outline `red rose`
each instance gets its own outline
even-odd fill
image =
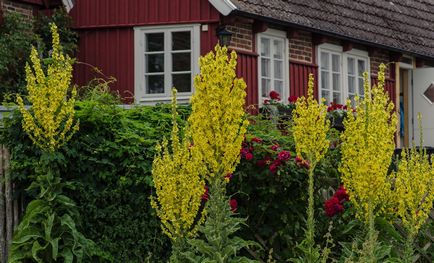
[[[202,200],[204,201],[208,201],[209,199],[209,189],[205,184],[204,191],[204,192],[202,196]]]
[[[334,195],[334,196],[339,199],[338,200],[342,203],[346,201],[349,201],[349,197],[345,188],[341,185],[337,190]]]
[[[324,205],[325,213],[328,217],[332,217],[336,215],[337,214],[342,213],[344,210],[344,208],[342,204],[341,205],[338,198],[334,196],[326,201],[325,201]]]
[[[236,199],[230,199],[229,202],[230,207],[232,212],[236,212],[237,208],[238,208],[238,204]]]
[[[278,169],[281,164],[281,161],[280,160],[276,160],[270,165],[269,169],[272,174],[275,174],[276,173]]]
[[[271,150],[276,151],[281,147],[277,144],[276,144],[272,146],[271,145]]]
[[[281,100],[280,95],[278,92],[273,90],[273,92],[272,90],[269,94],[269,97],[273,100]]]
[[[298,97],[296,96],[289,96],[288,99],[289,103],[295,103],[297,101]]]
[[[265,99],[263,103],[264,104],[266,105],[270,103],[270,100],[266,99]]]
[[[259,160],[258,160],[256,164],[258,167],[262,167],[262,168],[269,164],[271,161],[271,157],[267,156],[265,157],[263,158],[265,159]]]
[[[295,159],[296,162],[299,163],[303,161],[303,159],[299,156],[298,155]]]
[[[261,138],[255,137],[253,138],[252,138],[251,142],[260,143],[262,143],[263,140]]]
[[[245,155],[245,159],[248,160],[252,160],[253,158],[253,154],[251,152],[247,152]]]
[[[286,160],[290,159],[291,155],[290,152],[286,151],[281,151],[278,155],[278,159],[282,161],[288,161]]]

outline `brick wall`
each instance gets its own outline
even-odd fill
[[[32,5],[21,3],[15,1],[7,0],[0,0],[0,5],[4,15],[5,14],[9,12],[16,12],[21,14],[30,21],[33,17],[33,10],[34,10]]]
[[[372,76],[377,76],[379,65],[382,63],[386,64],[387,66],[388,66],[386,70],[386,78],[390,78],[390,69],[391,65],[388,65],[387,64],[391,61],[390,60],[389,52],[385,50],[378,50],[374,52],[373,51],[370,57],[370,61],[371,73]]]
[[[313,55],[312,57],[313,52],[312,35],[310,32],[296,32],[295,34],[288,39],[289,45],[289,59],[303,62],[312,63]]]
[[[233,33],[230,48],[238,49],[243,50],[250,51],[254,51],[253,48],[253,20],[251,19],[237,18],[234,23],[231,24],[226,26],[227,30]]]

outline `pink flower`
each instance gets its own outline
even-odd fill
[[[296,96],[289,96],[288,99],[289,103],[295,103],[297,101],[298,97]]]
[[[278,92],[273,90],[273,92],[272,90],[269,94],[269,97],[273,100],[279,100],[277,101],[281,100],[280,95]]]
[[[281,161],[285,161],[289,160],[291,156],[290,152],[286,151],[281,151],[280,153],[279,151],[278,158]]]
[[[236,212],[236,211],[238,207],[238,203],[236,199],[231,199],[230,198],[229,203],[231,210],[233,213]]]

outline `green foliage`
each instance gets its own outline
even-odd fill
[[[39,53],[46,57],[51,47],[51,33],[49,25],[53,21],[58,27],[61,40],[61,44],[65,53],[71,55],[76,51],[78,38],[76,33],[71,28],[71,19],[63,9],[56,9],[51,17],[40,14],[35,21],[20,14],[11,12],[6,13],[4,17],[4,22],[0,27],[0,102],[7,101],[15,101],[13,94],[17,93],[22,94],[26,94],[25,87],[25,77],[24,66],[28,60],[32,44],[37,48]]]
[[[78,38],[78,34],[72,30],[72,19],[67,13],[64,8],[56,8],[50,16],[44,15],[43,13],[39,13],[34,22],[34,31],[39,37],[41,41],[40,48],[44,57],[48,57],[49,48],[47,48],[47,44],[52,42],[52,36],[50,30],[50,24],[53,23],[57,25],[61,41],[62,51],[68,55],[73,56],[77,48]]]
[[[221,180],[213,180],[209,188],[209,200],[205,208],[208,214],[213,216],[207,217],[205,224],[199,227],[200,238],[187,240],[190,246],[188,251],[182,253],[186,262],[192,262],[227,263],[238,262],[240,263],[259,262],[240,255],[241,249],[258,246],[256,242],[246,241],[235,234],[245,223],[245,219],[237,217],[229,205],[230,200],[226,197],[224,188],[226,183]]]
[[[10,257],[8,262],[13,263],[25,260],[30,260],[41,263],[58,262],[86,262],[94,258],[109,261],[109,257],[102,253],[92,241],[84,237],[84,235],[78,231],[76,224],[78,220],[79,216],[77,209],[74,203],[70,198],[63,194],[63,188],[68,185],[62,183],[58,172],[50,166],[50,162],[55,158],[44,153],[41,157],[42,166],[38,172],[47,172],[38,175],[30,186],[28,190],[35,190],[39,192],[38,198],[30,202],[27,207],[24,216],[15,233],[9,253]]]
[[[24,66],[30,53],[31,45],[35,43],[37,38],[35,34],[32,31],[32,25],[30,21],[19,14],[13,13],[7,13],[4,17],[4,22],[0,27],[0,102],[6,99],[10,101],[10,94],[15,93],[25,93],[25,78]]]
[[[155,143],[171,132],[171,118],[170,107],[163,105],[152,107],[135,107],[127,111],[113,104],[116,100],[104,92],[100,93],[94,91],[85,96],[82,101],[77,102],[76,115],[80,122],[80,129],[68,145],[62,148],[55,160],[63,179],[72,184],[75,189],[69,189],[67,193],[76,203],[81,220],[80,231],[96,243],[102,250],[111,254],[115,262],[165,262],[170,254],[170,241],[161,233],[160,225],[149,203],[149,197],[152,191],[151,169]],[[36,165],[40,154],[20,128],[21,119],[17,116],[7,121],[3,141],[11,151],[11,175],[22,190],[30,184],[32,167]],[[179,107],[180,123],[184,123],[186,116],[190,111],[188,107]],[[33,199],[37,193],[33,191],[27,195],[27,199]]]

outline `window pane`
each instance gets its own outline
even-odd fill
[[[340,72],[340,56],[338,55],[332,54],[332,70],[335,72]]]
[[[270,56],[270,39],[262,38],[261,39],[261,56],[271,57]]]
[[[333,76],[333,90],[338,91],[342,90],[341,89],[340,85],[341,83],[340,78],[340,74],[338,74],[334,73]]]
[[[325,89],[328,90],[330,89],[329,84],[330,86],[329,81],[329,73],[325,71],[322,71],[321,74],[321,89]]]
[[[354,58],[349,58],[347,59],[348,67],[348,74],[350,75],[354,75],[355,73],[355,62]]]
[[[177,89],[178,92],[191,92],[191,83],[192,81],[191,74],[173,74],[172,77],[172,82],[173,86]]]
[[[151,34],[146,34],[146,51],[164,51],[164,33],[149,33]]]
[[[333,93],[333,102],[336,103],[341,103],[341,97],[340,93],[334,92]]]
[[[364,96],[364,87],[363,78],[359,78],[359,94],[360,96]]]
[[[172,54],[172,70],[175,71],[190,71],[191,69],[191,60],[190,53],[176,53]]]
[[[271,77],[270,68],[271,63],[270,59],[268,59],[262,58],[261,60],[261,64],[262,76],[267,77]]]
[[[322,90],[321,93],[321,98],[322,98],[326,99],[326,103],[330,102],[330,92],[325,90]]]
[[[358,60],[358,74],[359,76],[363,76],[363,73],[366,71],[365,62],[364,60]]]
[[[262,97],[268,97],[269,95],[270,89],[271,91],[270,87],[271,81],[268,79],[263,79],[261,80],[262,90]]]
[[[321,52],[321,69],[327,69],[331,68],[329,66],[329,54],[325,52]]]
[[[160,72],[164,72],[164,54],[147,54],[146,56],[145,54],[146,63],[146,67],[145,72],[147,73]]]
[[[164,93],[164,75],[154,75],[150,76],[146,76],[146,93],[149,94]]]
[[[278,79],[283,79],[283,62],[281,61],[276,61],[275,59],[274,64],[274,77]]]
[[[278,94],[282,94],[283,92],[283,81],[279,81],[278,80],[274,81],[274,86],[273,90],[277,91],[278,92],[280,93]]]
[[[283,41],[279,40],[275,40],[273,41],[274,43],[274,58],[279,59],[283,59],[284,48],[283,47]]]
[[[348,77],[348,92],[352,94],[354,94],[356,92],[355,89],[355,77]]]
[[[187,32],[173,32],[172,35],[172,50],[190,50],[191,46],[191,35],[190,31],[185,31]]]

